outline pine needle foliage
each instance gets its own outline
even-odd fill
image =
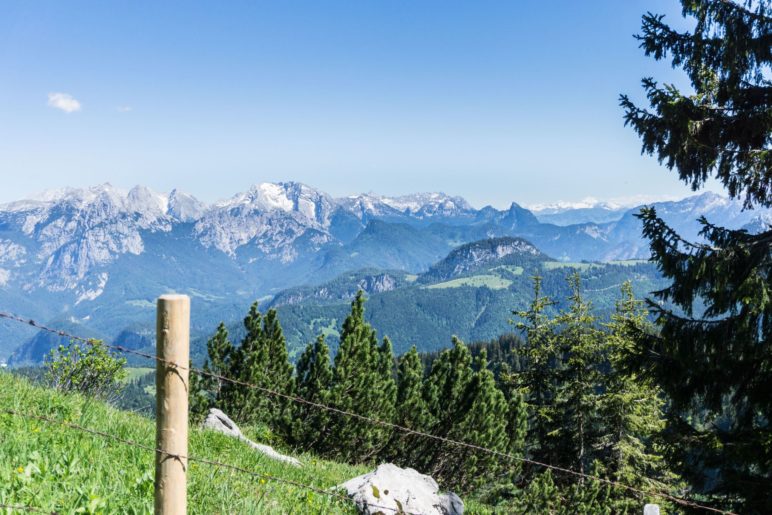
[[[313,344],[309,344],[297,362],[296,371],[297,392],[298,396],[311,402],[326,405],[330,400],[330,390],[333,374],[330,361],[330,352],[323,335],[320,335]],[[292,443],[297,447],[304,449],[314,448],[321,451],[323,442],[329,439],[329,425],[331,414],[327,411],[304,404],[296,404],[294,411],[294,420],[292,430]]]
[[[386,421],[393,420],[396,398],[396,388],[393,375],[393,357],[390,343],[387,339],[379,346],[375,331],[364,319],[364,294],[360,290],[352,303],[351,312],[343,323],[338,352],[335,357],[329,404],[339,409]],[[330,422],[329,439],[324,445],[332,457],[350,462],[370,462],[387,447],[391,434],[389,429],[352,417],[334,416]]]
[[[772,513],[772,427],[772,276],[772,229],[756,234],[718,227],[703,219],[702,243],[686,242],[649,208],[640,213],[644,236],[649,240],[653,258],[672,285],[656,293],[649,304],[657,318],[660,335],[641,334],[636,360],[640,371],[656,381],[671,400],[667,425],[670,458],[698,492],[710,496],[717,505],[746,513]],[[694,189],[701,188],[710,177],[718,180],[733,198],[742,198],[747,209],[772,206],[772,157],[770,146],[772,131],[772,83],[769,72],[772,61],[772,20],[769,0],[682,0],[682,13],[695,24],[692,32],[678,32],[667,25],[663,16],[649,13],[643,17],[642,31],[638,38],[646,54],[658,59],[668,59],[688,74],[693,91],[684,94],[672,85],[661,86],[649,77],[642,82],[651,108],[637,107],[627,96],[620,97],[626,121],[642,138],[643,152],[655,155]]]

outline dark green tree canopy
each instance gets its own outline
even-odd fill
[[[743,198],[746,206],[772,206],[772,155],[770,151],[770,134],[772,130],[772,84],[769,73],[772,62],[772,19],[769,15],[769,1],[682,0],[683,15],[694,21],[694,31],[678,32],[668,26],[663,15],[648,13],[643,18],[642,32],[637,37],[646,54],[658,60],[670,58],[673,66],[683,68],[690,79],[693,91],[684,94],[672,85],[661,85],[651,78],[642,79],[651,109],[640,108],[626,95],[621,95],[621,104],[625,111],[625,120],[643,139],[643,152],[655,156],[670,169],[676,169],[681,179],[697,191],[711,177],[717,178],[726,188],[732,198]]]
[[[671,401],[668,416],[669,457],[698,492],[711,496],[716,504],[747,513],[772,513],[772,427],[772,229],[756,234],[714,226],[703,218],[702,242],[686,242],[649,208],[640,212],[644,236],[649,240],[653,258],[671,285],[657,292],[649,304],[657,318],[659,334],[641,334],[636,348],[638,368],[660,385]],[[642,137],[643,152],[655,155],[696,190],[712,177],[718,178],[733,198],[742,198],[747,209],[772,206],[772,155],[769,148],[772,131],[772,19],[769,15],[770,0],[682,0],[683,15],[695,22],[692,32],[678,32],[666,25],[663,15],[645,14],[640,41],[645,53],[657,59],[667,58],[689,76],[693,90],[685,95],[672,85],[659,86],[652,78],[642,80],[651,109],[638,108],[626,95],[621,97],[626,122]]]

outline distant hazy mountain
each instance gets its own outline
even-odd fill
[[[167,291],[187,292],[193,299],[193,332],[209,332],[214,321],[239,318],[255,298],[268,298],[290,287],[320,284],[351,271],[368,268],[422,274],[458,246],[474,241],[504,237],[522,237],[541,252],[559,260],[605,260],[647,257],[648,249],[640,237],[640,224],[629,209],[616,222],[586,222],[564,226],[541,222],[532,212],[513,202],[509,209],[473,208],[464,199],[437,193],[390,197],[366,194],[339,199],[300,183],[258,184],[226,200],[209,205],[177,190],[165,195],[140,186],[126,192],[109,185],[47,192],[37,197],[0,206],[0,309],[28,315],[41,321],[69,320],[88,326],[92,332],[111,338],[152,331],[154,298]],[[706,194],[657,205],[659,212],[688,238],[698,233],[697,216],[706,215],[712,222],[735,227],[763,227],[769,211],[743,212],[739,204],[713,194]],[[0,359],[31,336],[29,328],[0,321]]]
[[[540,222],[563,226],[586,223],[595,223],[599,224],[618,221],[629,208],[616,203],[599,201],[595,199],[587,199],[579,202],[560,202],[548,204],[540,204],[528,206]]]

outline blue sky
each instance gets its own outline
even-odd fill
[[[390,194],[437,190],[464,196],[475,205],[579,200],[584,197],[681,196],[690,192],[652,158],[641,156],[638,138],[623,122],[617,96],[623,91],[641,99],[640,78],[649,75],[682,85],[683,73],[644,57],[633,38],[645,10],[666,13],[671,21],[682,25],[677,0],[499,1],[348,0],[209,2],[65,1],[0,1],[0,203],[44,189],[109,182],[125,188],[140,183],[164,192],[176,187],[210,201],[228,196],[260,181],[299,180],[339,196],[368,191]]]

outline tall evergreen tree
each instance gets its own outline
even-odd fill
[[[574,273],[568,279],[571,291],[569,308],[556,319],[560,328],[557,340],[562,363],[558,370],[559,380],[554,397],[554,409],[559,426],[549,435],[558,445],[560,462],[582,473],[586,473],[595,459],[595,454],[598,420],[598,390],[601,380],[601,367],[604,359],[603,350],[604,336],[597,326],[590,304],[582,298],[579,273]]]
[[[326,405],[330,400],[330,389],[333,375],[331,366],[329,349],[325,342],[324,336],[319,336],[314,344],[309,344],[297,362],[296,370],[297,392],[298,396],[311,402]],[[320,409],[304,404],[299,404],[295,406],[292,436],[292,442],[297,446],[306,450],[312,449],[318,452],[325,452],[321,445],[330,438],[328,432],[331,414],[325,410]]]
[[[463,406],[466,394],[473,375],[471,354],[468,349],[459,339],[454,337],[452,341],[453,347],[442,351],[432,362],[430,371],[424,383],[424,396],[431,419],[431,424],[428,433],[441,437],[450,437],[464,410]],[[425,439],[418,448],[419,456],[416,462],[416,468],[437,478],[445,463],[451,462],[459,447],[432,439]]]
[[[758,234],[715,227],[703,219],[705,244],[684,241],[649,208],[640,214],[655,261],[672,284],[658,293],[650,306],[657,315],[660,333],[657,337],[642,337],[638,352],[641,369],[656,379],[670,398],[668,430],[672,436],[671,457],[694,487],[713,497],[718,504],[748,513],[772,513],[772,427],[772,276],[772,229]],[[673,85],[661,86],[651,78],[643,80],[651,109],[638,108],[627,96],[621,96],[626,121],[642,138],[644,152],[655,155],[696,190],[710,178],[718,179],[732,198],[741,198],[747,208],[772,206],[772,115],[772,81],[768,78],[772,59],[772,20],[769,0],[682,0],[683,15],[694,20],[693,32],[679,32],[666,24],[663,15],[645,14],[639,39],[646,54],[658,59],[669,58],[674,66],[685,69],[694,92],[685,95]],[[669,301],[678,311],[666,308]]]
[[[339,409],[390,422],[394,414],[394,409],[396,389],[392,372],[393,362],[390,343],[387,339],[379,346],[374,329],[364,320],[364,294],[360,290],[352,304],[351,312],[344,322],[341,333],[339,350],[335,358],[330,399],[330,404]],[[329,440],[324,444],[331,456],[351,462],[360,462],[372,460],[384,449],[390,440],[391,432],[388,428],[351,417],[335,416],[330,421]]]
[[[263,359],[258,356],[260,349],[259,342],[262,336],[262,315],[259,311],[257,301],[251,305],[243,321],[245,333],[240,346],[233,351],[229,377],[236,380],[249,383],[254,379],[251,372],[254,363]],[[230,382],[223,385],[218,403],[223,410],[235,419],[241,422],[251,421],[254,417],[253,404],[253,399],[257,397],[257,392],[242,384]]]
[[[657,437],[664,428],[664,400],[658,387],[652,380],[627,370],[626,361],[634,347],[636,334],[651,332],[647,318],[648,314],[643,302],[634,297],[632,285],[628,280],[621,288],[622,297],[617,303],[615,312],[606,326],[607,334],[605,352],[609,360],[610,372],[602,376],[602,392],[599,399],[599,412],[602,422],[602,427],[599,444],[606,475],[613,480],[644,490],[666,491],[675,479],[668,470],[657,444]],[[636,511],[643,502],[663,502],[658,499],[632,498],[629,493],[614,490],[614,507],[617,512]]]
[[[286,344],[276,311],[272,309],[263,316],[259,311],[255,302],[244,320],[246,333],[240,347],[232,352],[231,365],[231,376],[244,384],[227,383],[222,389],[222,404],[224,409],[241,422],[262,422],[270,425],[272,429],[285,437],[289,437],[291,430],[291,412],[288,400],[264,391],[269,390],[285,394],[292,394],[294,390],[293,367],[289,362]],[[254,389],[246,384],[258,386]]]
[[[235,349],[229,338],[228,331],[224,323],[221,321],[215,333],[207,342],[207,348],[208,358],[204,364],[204,371],[218,376],[227,377],[231,372],[232,364],[231,360],[234,354]],[[204,376],[204,380],[208,383],[210,391],[215,398],[219,397],[224,383],[222,379],[216,378],[209,376]]]
[[[450,438],[500,452],[507,452],[510,444],[507,428],[508,405],[503,394],[498,388],[492,371],[488,369],[487,353],[483,351],[476,359],[473,373],[462,399],[462,403],[458,412],[459,418],[450,433]],[[467,491],[500,475],[502,471],[511,471],[516,464],[493,454],[464,447],[457,447],[451,455],[453,459],[446,461],[437,470],[439,477],[443,477],[457,487]]]
[[[415,346],[412,346],[409,351],[399,358],[397,377],[397,390],[395,424],[419,431],[428,431],[432,424],[432,418],[423,394],[424,374],[424,368],[419,355]],[[386,457],[389,460],[405,466],[414,466],[421,446],[424,442],[422,437],[395,430]]]
[[[534,277],[534,297],[528,310],[514,313],[523,320],[515,324],[525,335],[525,343],[515,349],[522,364],[522,370],[513,376],[517,388],[524,396],[528,411],[528,437],[526,443],[526,453],[530,456],[543,461],[555,461],[560,458],[559,452],[553,444],[552,434],[559,429],[554,401],[557,388],[560,362],[560,351],[556,337],[556,321],[545,312],[555,303],[541,292],[541,277]]]
[[[258,365],[258,371],[252,375],[258,379],[258,384],[273,391],[285,394],[294,394],[295,381],[293,375],[294,368],[290,362],[285,338],[275,309],[270,309],[263,319],[263,326],[261,344],[259,355],[263,361]],[[254,391],[261,396],[255,406],[270,424],[275,431],[286,439],[290,438],[292,422],[292,401],[280,396]]]
[[[228,331],[225,324],[221,322],[215,333],[207,342],[207,353],[208,357],[204,363],[203,371],[212,375],[190,374],[189,396],[190,412],[193,419],[197,421],[203,419],[209,409],[218,403],[218,399],[221,399],[222,391],[225,381],[211,375],[230,377],[232,373],[232,358],[235,350],[228,336]]]

